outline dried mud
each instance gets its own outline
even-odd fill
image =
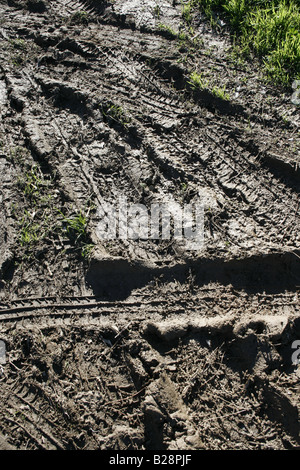
[[[299,449],[299,365],[292,364],[293,342],[300,339],[299,298],[300,275],[299,210],[299,111],[291,102],[290,95],[263,80],[257,63],[234,60],[227,31],[213,32],[201,16],[194,27],[201,45],[195,48],[188,41],[183,44],[160,24],[165,24],[179,32],[182,20],[180,2],[91,1],[0,0],[0,227],[0,338],[6,344],[6,361],[0,368],[0,449],[196,450],[257,449]],[[188,251],[176,240],[155,241],[117,240],[105,243],[97,238],[95,207],[117,200],[122,193],[130,202],[148,204],[171,197],[180,202],[191,202],[200,195],[205,201],[205,243],[200,251]],[[230,93],[230,101],[215,97],[213,91],[194,91],[189,76],[195,67],[217,86],[225,86]],[[64,219],[80,212],[88,215],[88,231],[80,243],[61,229]],[[93,246],[89,256],[82,257],[82,249]],[[118,116],[109,112],[119,108]]]

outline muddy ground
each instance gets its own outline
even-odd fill
[[[36,450],[41,449],[155,450],[299,449],[299,366],[292,361],[294,342],[300,339],[299,295],[300,284],[299,183],[299,109],[291,101],[291,92],[265,82],[258,63],[244,60],[234,54],[225,24],[213,31],[201,15],[194,17],[192,37],[182,18],[180,2],[168,0],[144,1],[0,0],[0,269],[0,338],[7,351],[0,368],[0,448]],[[101,240],[97,234],[97,209],[104,201],[113,203],[122,194],[131,202],[147,205],[171,197],[182,205],[201,197],[205,204],[205,242],[201,250],[188,250],[179,240]],[[194,69],[210,82],[204,91],[194,90],[189,81]],[[225,87],[231,99],[216,98],[213,87]],[[67,220],[77,221],[81,212],[84,222],[71,230]],[[176,32],[186,32],[179,39]]]

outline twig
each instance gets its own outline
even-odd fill
[[[104,406],[117,404],[124,401],[131,399],[137,396],[143,392],[148,386],[150,382],[149,382],[142,388],[138,391],[133,394],[121,399],[109,402],[107,402],[102,405],[100,405],[100,407],[104,407]]]
[[[228,415],[223,415],[213,416],[207,419],[205,419],[205,422],[221,418],[222,419],[233,416],[233,415],[237,415],[248,411],[254,411],[252,410],[261,407],[261,404],[258,404],[250,408],[246,408],[242,410],[238,410],[238,411],[231,413],[226,414]]]

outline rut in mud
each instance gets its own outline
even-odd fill
[[[0,5],[0,218],[1,226],[0,239],[0,339],[6,343],[7,359],[1,367],[0,445],[23,449],[282,449],[299,447],[299,369],[292,362],[293,344],[299,337],[299,253],[299,113],[289,98],[260,78],[257,64],[240,64],[231,57],[228,34],[216,35],[200,16],[197,25],[199,44],[187,39],[184,44],[169,30],[180,31],[181,5],[171,1],[139,2],[1,0]],[[190,251],[178,240],[101,240],[97,234],[97,210],[104,202],[114,204],[122,195],[131,203],[146,205],[170,199],[185,205],[200,198],[205,206],[203,249]],[[196,91],[189,81],[195,67],[213,83],[230,89],[230,100],[216,97],[212,90]]]

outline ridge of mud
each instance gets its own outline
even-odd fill
[[[156,278],[163,278],[165,282],[173,281],[184,282],[191,271],[193,278],[193,284],[199,286],[212,283],[224,285],[232,285],[234,289],[250,293],[261,292],[276,294],[284,291],[295,292],[299,289],[300,284],[299,269],[299,253],[277,253],[234,260],[210,259],[187,260],[183,262],[167,262],[165,267],[163,261],[151,264],[140,261],[129,261],[124,258],[115,258],[93,255],[89,267],[86,278],[88,284],[96,296],[103,295],[103,293],[114,298],[125,298],[129,296],[132,290],[143,287]],[[259,271],[259,277],[256,276]]]

